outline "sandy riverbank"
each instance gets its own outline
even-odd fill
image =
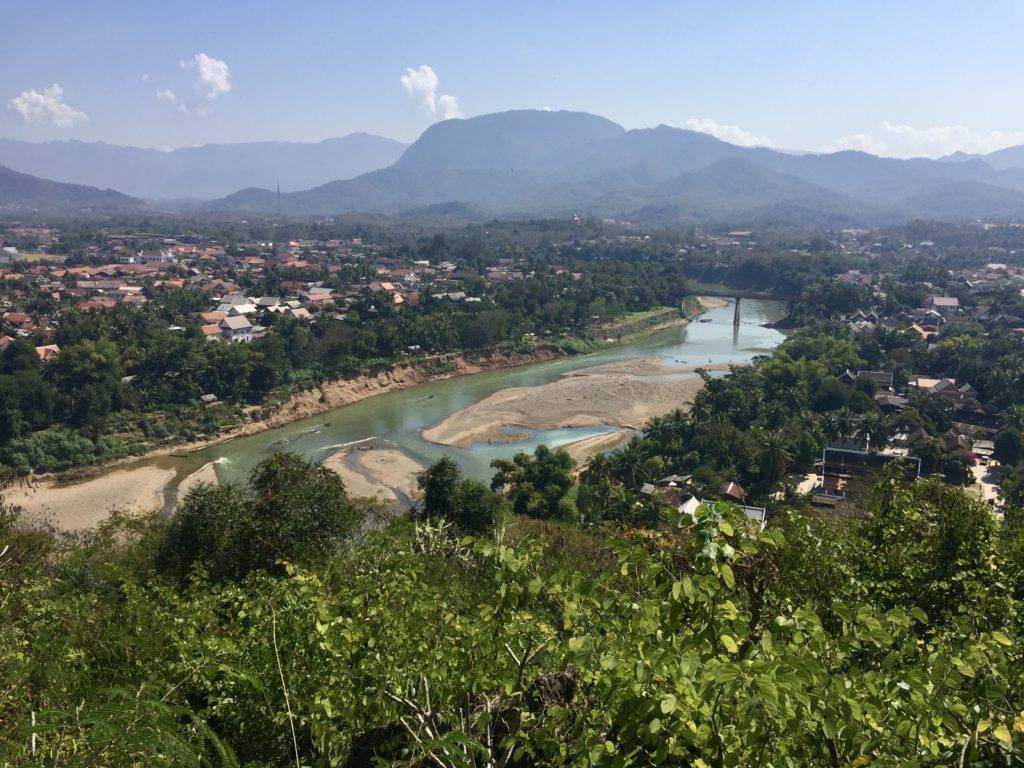
[[[374,497],[388,504],[417,498],[420,494],[416,484],[416,476],[426,467],[397,449],[379,448],[364,450],[345,448],[324,459],[323,465],[340,474],[351,497]]]
[[[605,424],[636,430],[650,419],[690,405],[703,385],[703,380],[692,374],[699,369],[726,371],[730,365],[678,366],[662,355],[616,361],[573,371],[548,384],[505,389],[451,415],[433,427],[423,431],[423,437],[430,442],[464,448],[476,442],[513,442],[524,437],[523,429],[577,428]],[[566,447],[579,464],[593,455],[616,447],[628,439],[628,432],[621,431],[587,438]],[[712,297],[699,297],[702,308],[711,309],[727,305],[727,300]]]
[[[577,441],[566,446],[564,448],[577,463],[577,471],[582,471],[590,458],[598,454],[614,450],[628,441],[632,432],[622,429],[614,432],[594,436]]]
[[[31,485],[16,486],[5,490],[5,502],[22,506],[28,519],[49,524],[60,531],[73,532],[93,527],[108,517],[111,511],[117,509],[132,513],[158,511],[163,505],[165,488],[175,479],[176,469],[153,466],[146,466],[111,471],[101,476],[78,483],[63,485],[51,480],[38,481]]]
[[[719,297],[699,296],[698,300],[701,306],[705,310],[711,310],[729,305],[729,301],[723,298]]]

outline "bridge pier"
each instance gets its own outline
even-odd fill
[[[737,327],[740,325],[741,313],[740,309],[741,301],[741,297],[737,296],[735,303],[735,309],[734,314],[733,325]]]

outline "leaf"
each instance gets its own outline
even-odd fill
[[[1006,634],[1001,631],[996,631],[992,632],[992,636],[995,641],[1002,645],[1007,646],[1012,646],[1012,641]]]
[[[738,646],[734,638],[727,634],[723,634],[720,639],[722,643],[730,653],[735,653],[738,651]]]
[[[953,657],[951,662],[961,674],[967,677],[972,677],[976,674],[974,668],[969,664],[958,657]]]
[[[580,651],[583,647],[584,641],[582,637],[575,636],[570,638],[568,642],[568,646],[571,651],[576,652]]]
[[[734,529],[731,523],[725,520],[719,521],[719,528],[725,535],[730,536],[734,536]]]
[[[722,564],[720,567],[720,572],[723,580],[730,589],[734,588],[735,582],[735,578],[732,570],[730,566],[726,564]]]
[[[649,731],[653,734],[657,733],[661,730],[662,724],[661,719],[655,718],[649,725]]]
[[[919,607],[914,606],[910,611],[912,616],[919,622],[923,624],[928,624],[928,617],[924,610]]]
[[[992,732],[993,736],[1004,745],[1008,747],[1012,745],[1012,738],[1010,732],[1005,724],[999,724]]]
[[[668,715],[675,711],[677,707],[677,699],[673,694],[669,694],[661,699],[660,708],[662,713]]]

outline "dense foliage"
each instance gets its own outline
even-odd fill
[[[649,532],[591,533],[569,526],[525,526],[515,521],[473,540],[450,536],[443,522],[404,523],[312,551],[296,546],[296,561],[218,586],[198,569],[183,589],[154,570],[152,557],[172,536],[159,521],[102,529],[76,544],[59,544],[4,517],[0,637],[2,760],[13,765],[573,765],[801,765],[984,766],[1016,764],[1024,739],[1020,610],[1024,589],[1024,528],[1016,516],[998,527],[987,510],[950,487],[927,481],[906,487],[884,478],[859,521],[825,521],[788,507],[761,533],[729,506],[704,507]],[[198,533],[213,532],[218,522],[198,517]]]

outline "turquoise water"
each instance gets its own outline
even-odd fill
[[[387,393],[255,435],[238,438],[193,454],[198,464],[215,461],[219,479],[223,482],[243,479],[253,465],[277,450],[292,450],[317,462],[344,446],[364,440],[394,444],[426,465],[446,454],[453,456],[468,475],[489,480],[491,459],[510,456],[520,450],[532,451],[540,443],[559,446],[616,429],[608,426],[528,431],[528,438],[510,443],[478,443],[463,449],[432,444],[422,439],[422,430],[501,389],[546,384],[567,372],[624,359],[662,355],[667,364],[683,366],[748,362],[757,355],[769,354],[784,338],[780,332],[761,326],[782,316],[783,306],[777,302],[743,299],[741,326],[733,328],[733,305],[710,311],[701,317],[711,320],[655,333],[638,340],[611,346],[593,354],[433,382],[409,389]]]

